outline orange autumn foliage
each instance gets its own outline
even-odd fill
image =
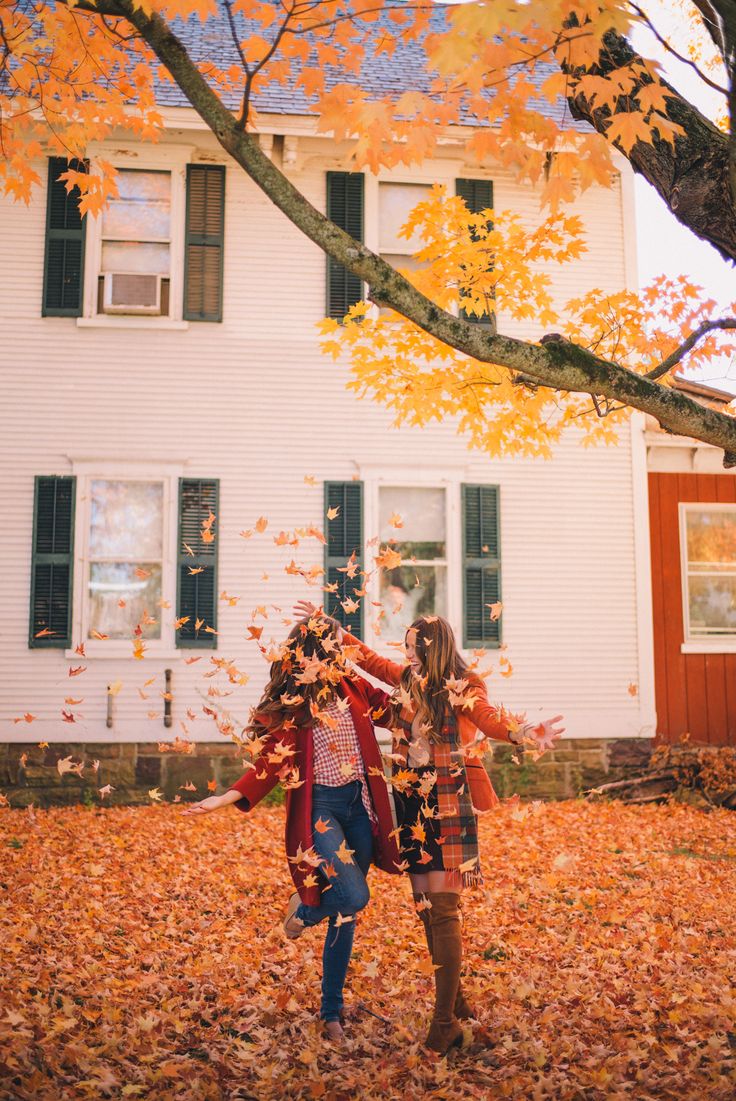
[[[465,897],[466,991],[479,1012],[472,1048],[446,1060],[430,1059],[419,1045],[432,1006],[432,977],[406,880],[371,872],[372,901],[359,919],[348,981],[348,1042],[338,1050],[321,1040],[317,1020],[321,939],[308,932],[297,946],[285,940],[277,921],[291,889],[282,848],[283,810],[264,807],[245,820],[232,811],[203,819],[183,818],[174,806],[3,812],[0,817],[2,876],[13,902],[2,910],[3,967],[0,976],[0,1093],[24,1101],[155,1096],[160,1101],[219,1101],[222,1097],[276,1099],[444,1097],[606,1101],[615,1096],[731,1101],[735,1055],[729,1039],[736,1007],[730,962],[736,949],[736,817],[723,810],[707,815],[685,806],[635,808],[574,802],[551,805],[522,817],[511,804],[480,820],[487,884]]]

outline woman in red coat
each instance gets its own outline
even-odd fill
[[[279,659],[272,664],[270,680],[248,726],[255,763],[224,795],[211,797],[187,807],[187,813],[205,813],[234,803],[241,811],[250,811],[280,780],[286,790],[286,852],[296,891],[289,904],[283,928],[292,940],[310,926],[327,921],[323,958],[321,1018],[330,1039],[340,1039],[344,983],[352,949],[356,915],[371,897],[366,879],[371,862],[390,874],[399,874],[400,862],[380,750],[376,740],[373,723],[388,713],[388,696],[362,679],[349,667],[337,639],[335,621],[323,616],[312,616],[298,623],[289,635]]]
[[[344,653],[370,675],[395,688],[387,721],[393,732],[393,783],[402,867],[409,873],[416,907],[435,969],[435,1007],[426,1045],[441,1054],[463,1041],[463,1031],[458,1019],[474,1016],[461,989],[462,940],[459,908],[461,888],[482,882],[476,812],[489,810],[499,802],[482,761],[489,738],[517,744],[529,743],[541,751],[551,747],[564,730],[555,726],[561,715],[538,724],[528,723],[489,703],[485,685],[460,656],[451,625],[440,616],[424,616],[414,621],[405,633],[406,664],[401,665],[382,657],[347,632],[339,631]],[[314,612],[314,605],[304,600],[295,605],[299,613]]]

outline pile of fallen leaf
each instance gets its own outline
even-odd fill
[[[2,910],[0,988],[0,1097],[34,1101],[83,1098],[230,1099],[322,1098],[326,1101],[397,1098],[622,1099],[733,1099],[736,1089],[736,815],[678,805],[633,807],[573,802],[549,805],[507,805],[480,820],[487,884],[465,898],[466,989],[479,1014],[470,1048],[441,1061],[420,1046],[431,1008],[431,980],[406,878],[371,872],[373,900],[359,920],[348,988],[348,1038],[340,1049],[326,1045],[317,1023],[322,931],[311,930],[295,943],[284,940],[279,921],[291,886],[283,850],[283,808],[259,808],[248,818],[231,809],[205,818],[186,817],[174,806],[3,811],[0,820]]]

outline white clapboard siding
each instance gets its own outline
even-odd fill
[[[616,446],[583,449],[578,433],[569,433],[551,460],[488,459],[467,449],[450,422],[420,430],[395,429],[386,410],[346,391],[348,368],[319,354],[316,327],[325,303],[325,256],[287,221],[234,165],[227,170],[224,317],[222,324],[190,324],[186,331],[80,328],[73,319],[40,318],[45,206],[42,187],[29,207],[0,200],[5,279],[0,290],[4,496],[3,615],[0,624],[1,740],[156,741],[184,732],[197,742],[221,737],[201,711],[201,695],[214,686],[234,694],[215,698],[243,722],[264,681],[267,668],[254,642],[244,640],[251,608],[268,605],[263,639],[283,637],[282,619],[296,597],[323,595],[282,569],[294,557],[300,565],[322,564],[322,547],[311,540],[296,548],[274,546],[273,534],[323,520],[323,480],[364,477],[368,494],[376,474],[410,481],[417,470],[436,470],[439,478],[501,485],[504,653],[515,667],[509,679],[499,676],[499,653],[491,651],[490,697],[516,709],[566,713],[568,732],[576,737],[635,735],[642,727],[639,700],[627,691],[638,675],[631,448],[626,428]],[[182,462],[187,477],[220,477],[218,590],[242,597],[235,609],[220,604],[218,651],[181,651],[171,660],[89,659],[83,676],[69,680],[69,662],[60,651],[27,649],[34,475],[70,473],[72,460],[91,455],[118,461]],[[625,283],[621,195],[618,188],[589,190],[576,205],[587,229],[590,251],[584,260],[555,272],[555,297],[562,302],[594,285],[617,291]],[[296,183],[316,206],[325,208],[325,168],[340,167],[326,139],[301,139]],[[530,224],[539,216],[537,195],[500,173],[495,179],[496,208],[516,208]],[[235,689],[221,676],[203,679],[213,657],[231,659],[252,677],[248,687]],[[174,726],[169,732],[146,711],[162,711],[163,668],[173,668]],[[105,727],[106,684],[122,679],[112,731]],[[75,726],[60,721],[66,694],[84,697]],[[246,542],[238,535],[261,515],[269,517],[268,531]],[[438,162],[439,179],[473,172]],[[11,721],[26,711],[39,716],[32,726]],[[213,151],[208,135],[193,134],[198,148]],[[524,337],[540,335],[531,325],[513,330]],[[144,702],[136,690],[155,674]]]

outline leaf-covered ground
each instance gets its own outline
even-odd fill
[[[372,872],[373,900],[359,921],[349,987],[348,1040],[339,1051],[322,1041],[316,1020],[322,932],[314,930],[295,943],[285,941],[279,923],[289,887],[282,842],[283,809],[262,807],[248,819],[234,811],[195,819],[172,807],[5,811],[0,819],[3,906],[0,1005],[0,1096],[24,1099],[123,1097],[167,1099],[396,1098],[634,1099],[729,1099],[736,1092],[736,815],[677,806],[640,808],[574,802],[532,809],[507,806],[481,820],[487,884],[466,898],[467,988],[480,1016],[471,1048],[443,1061],[426,1054],[419,1043],[427,1024],[432,998],[419,924],[412,911],[407,880]]]

